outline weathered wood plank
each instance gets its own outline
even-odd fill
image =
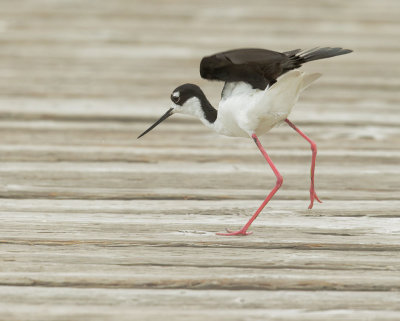
[[[227,213],[241,209],[246,213],[258,205],[253,200],[249,201],[243,200],[222,200],[216,201],[210,200],[204,201],[190,200],[178,201],[165,199],[161,201],[147,200],[88,200],[26,199],[3,199],[0,203],[0,212],[18,213],[24,217],[24,215],[32,215],[30,219],[35,220],[36,215],[46,215],[48,212],[54,214],[54,219],[57,214],[62,214],[59,219],[69,217],[65,214],[70,214],[72,219],[75,214],[96,214],[92,217],[95,221],[97,215],[106,214],[136,214],[138,219],[141,214],[164,213],[170,215],[182,215],[186,214],[209,215],[214,215],[223,212]],[[325,217],[362,217],[366,216],[371,217],[400,217],[400,213],[398,209],[400,205],[399,200],[390,201],[352,200],[340,200],[336,202],[325,202],[322,209],[315,208],[311,211],[303,207],[306,202],[297,200],[283,200],[285,201],[275,200],[276,209],[282,210],[276,215],[288,214],[293,213],[293,215],[317,217],[322,215]],[[241,241],[246,240],[252,238],[242,238]],[[86,219],[91,218],[89,215]]]
[[[291,248],[289,243],[285,245],[269,244],[262,248],[252,247],[251,243],[243,242],[242,247],[231,244],[227,253],[221,255],[217,249],[210,244],[200,246],[204,238],[198,237],[189,246],[169,245],[167,239],[162,254],[159,247],[144,248],[134,242],[133,238],[140,239],[135,233],[125,244],[119,244],[116,239],[101,243],[96,241],[84,240],[78,244],[67,240],[52,244],[44,240],[36,242],[36,253],[27,259],[25,252],[32,245],[22,239],[3,242],[3,256],[2,273],[15,274],[14,280],[24,278],[26,272],[51,274],[62,273],[73,273],[77,275],[91,275],[108,273],[112,272],[126,274],[144,273],[148,266],[165,267],[171,275],[177,270],[181,271],[187,268],[187,273],[206,268],[211,273],[219,274],[225,268],[232,269],[231,275],[242,274],[248,269],[254,278],[258,268],[268,274],[273,270],[272,274],[279,271],[288,278],[294,273],[309,273],[322,274],[325,269],[329,273],[334,270],[341,271],[343,277],[356,271],[363,277],[369,277],[369,272],[389,276],[400,270],[399,264],[400,258],[395,246],[384,246],[368,249],[352,244],[345,245],[335,250],[318,248],[312,249],[311,243],[308,249],[304,245],[302,250],[299,243],[297,249]],[[114,276],[110,275],[109,280],[113,280]],[[95,247],[96,253],[91,253]],[[399,286],[394,283],[393,288]],[[276,240],[276,235],[271,237]],[[90,248],[85,247],[90,244]]]
[[[337,292],[333,291],[281,291],[277,292],[265,291],[242,291],[238,292],[230,291],[169,290],[117,289],[86,289],[82,288],[76,289],[51,287],[53,288],[37,287],[36,289],[29,287],[0,287],[0,297],[4,309],[7,304],[12,304],[23,298],[26,304],[32,306],[46,302],[59,306],[67,306],[74,305],[75,301],[86,302],[86,306],[111,307],[116,304],[121,308],[152,308],[156,305],[160,308],[178,309],[182,308],[195,310],[200,305],[207,309],[213,309],[217,310],[222,307],[226,309],[263,309],[267,310],[280,309],[285,310],[289,305],[294,309],[307,309],[313,311],[343,310],[350,298],[353,302],[352,308],[357,311],[365,310],[378,311],[384,307],[389,311],[395,312],[398,308],[400,297],[399,292],[371,292],[359,293],[344,291]]]
[[[27,320],[64,320],[66,321],[71,319],[78,320],[132,320],[132,318],[140,318],[140,320],[148,321],[158,319],[161,315],[167,319],[171,320],[200,321],[205,319],[210,320],[220,320],[227,319],[235,321],[250,320],[264,320],[267,318],[274,321],[283,320],[318,321],[323,319],[328,321],[335,320],[353,321],[355,315],[361,320],[366,319],[380,321],[397,321],[399,316],[398,311],[361,309],[357,310],[349,309],[335,309],[324,311],[320,311],[292,309],[245,309],[241,308],[233,309],[187,309],[180,307],[171,309],[167,307],[157,308],[156,307],[132,309],[132,308],[118,306],[118,309],[110,309],[110,307],[73,305],[66,305],[62,306],[52,305],[20,305],[12,304],[4,307],[3,309],[6,313],[7,320],[20,320],[20,318]],[[355,292],[355,296],[361,293]]]
[[[254,0],[222,2],[210,1],[152,1],[126,0],[104,1],[67,1],[23,0],[17,7],[14,0],[2,0],[0,9],[0,320],[157,320],[161,317],[170,320],[399,320],[400,214],[399,207],[400,81],[399,49],[400,3],[394,0],[317,3]],[[284,186],[252,226],[253,235],[245,238],[224,238],[213,233],[242,225],[263,199],[274,178],[251,140],[218,138],[194,119],[175,116],[138,142],[137,135],[168,108],[170,91],[182,82],[198,83],[216,106],[222,85],[199,79],[198,62],[203,55],[235,47],[261,47],[279,50],[338,45],[356,50],[352,54],[305,65],[304,70],[324,73],[323,77],[303,95],[290,118],[318,143],[317,192],[324,202],[307,211],[310,156],[309,145],[285,125],[273,130],[262,141],[285,178]]]
[[[212,202],[190,201],[81,201],[11,200],[1,208],[1,212],[13,217],[13,221],[1,219],[2,242],[6,244],[27,245],[31,244],[64,246],[82,244],[104,246],[136,246],[140,245],[184,247],[239,247],[263,249],[286,248],[326,250],[396,250],[400,241],[398,202],[389,201],[385,202],[345,201],[327,202],[322,209],[306,210],[307,202],[295,201],[274,201],[257,220],[253,227],[255,235],[250,238],[227,238],[216,236],[213,232],[222,231],[227,227],[240,226],[255,209],[260,201],[216,201]],[[34,228],[28,238],[23,233],[26,220],[30,221],[30,226]],[[103,241],[99,240],[99,230],[102,234]],[[32,205],[37,211],[32,212]]]
[[[95,272],[87,273],[62,271],[58,272],[34,273],[36,272],[9,273],[5,272],[0,275],[0,286],[33,286],[56,287],[83,287],[114,288],[177,289],[224,290],[296,290],[321,291],[325,290],[368,291],[399,291],[400,278],[398,271],[392,272],[370,271],[362,273],[356,270],[346,271],[336,270],[327,272],[326,270],[302,270],[268,269],[266,273],[260,273],[259,269],[254,270],[250,268],[242,269],[237,267],[233,268],[226,267],[222,268],[160,267],[153,265],[140,269],[136,268],[124,273],[120,272],[116,275],[111,272]]]
[[[100,165],[91,163],[4,163],[0,171],[3,185],[0,189],[0,195],[16,198],[49,197],[66,198],[119,199],[151,198],[159,196],[177,198],[207,198],[230,199],[263,198],[274,180],[273,174],[262,164],[255,165],[206,163],[198,164],[176,163],[170,162],[163,164],[132,164],[110,163]],[[372,169],[368,166],[363,168],[359,165],[344,167],[339,172],[336,165],[320,166],[317,183],[321,196],[327,199],[368,199],[373,198],[383,200],[398,200],[398,192],[390,189],[399,185],[400,175],[399,167],[386,165]],[[308,199],[308,162],[301,165],[277,163],[286,180],[284,186],[275,199]],[[378,185],[368,185],[370,181],[378,181],[383,174],[388,177]]]

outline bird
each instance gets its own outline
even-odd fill
[[[171,106],[157,121],[137,137],[142,137],[172,115],[178,113],[190,115],[199,119],[205,126],[223,136],[252,138],[256,145],[276,176],[276,183],[265,199],[248,221],[241,229],[234,231],[227,229],[225,233],[217,233],[217,235],[230,236],[237,235],[242,236],[251,234],[249,227],[283,184],[283,178],[259,140],[259,136],[264,135],[274,127],[285,122],[310,144],[312,153],[311,157],[310,184],[310,199],[309,210],[313,207],[315,201],[322,203],[315,190],[314,176],[317,150],[317,144],[287,118],[302,92],[322,75],[318,73],[308,73],[298,69],[304,64],[311,61],[347,54],[353,51],[339,47],[317,47],[306,50],[299,49],[283,52],[254,48],[235,49],[217,53],[203,58],[200,63],[200,74],[202,78],[213,81],[220,81],[224,82],[218,109],[214,108],[198,85],[188,83],[181,85],[172,91],[170,98],[172,102]]]

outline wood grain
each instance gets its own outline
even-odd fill
[[[400,115],[399,104],[400,4],[397,0],[313,1],[205,1],[126,0],[104,1],[79,0],[59,1],[34,0],[1,0],[0,11],[0,320],[304,320],[400,320]],[[197,72],[200,57],[230,48],[259,47],[283,51],[317,46],[340,46],[354,50],[353,54],[307,64],[303,70],[323,73],[323,77],[303,94],[290,119],[318,143],[316,186],[323,203],[307,210],[311,147],[286,125],[274,129],[261,140],[285,179],[282,188],[252,226],[252,236],[227,238],[214,233],[243,225],[275,183],[274,176],[251,140],[219,137],[193,118],[174,116],[139,141],[135,138],[168,108],[170,91],[184,82],[199,84],[216,107],[223,84],[201,80]]]

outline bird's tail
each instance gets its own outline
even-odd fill
[[[322,76],[322,74],[318,73],[303,73],[302,76],[302,83],[301,90],[302,90],[306,89],[309,85]]]
[[[315,48],[301,51],[294,55],[300,58],[306,62],[333,57],[335,56],[347,54],[352,52],[352,50],[340,48],[340,47],[333,48],[329,47],[324,47],[326,48]]]
[[[290,58],[291,63],[290,63],[289,69],[298,68],[304,63],[311,61],[328,58],[341,55],[347,54],[352,52],[352,50],[340,48],[340,47],[333,48],[329,47],[322,48],[315,48],[306,50],[302,50],[298,49],[283,53]]]

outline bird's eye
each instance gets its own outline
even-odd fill
[[[180,101],[180,93],[178,92],[174,92],[171,96],[171,100],[176,104]]]

